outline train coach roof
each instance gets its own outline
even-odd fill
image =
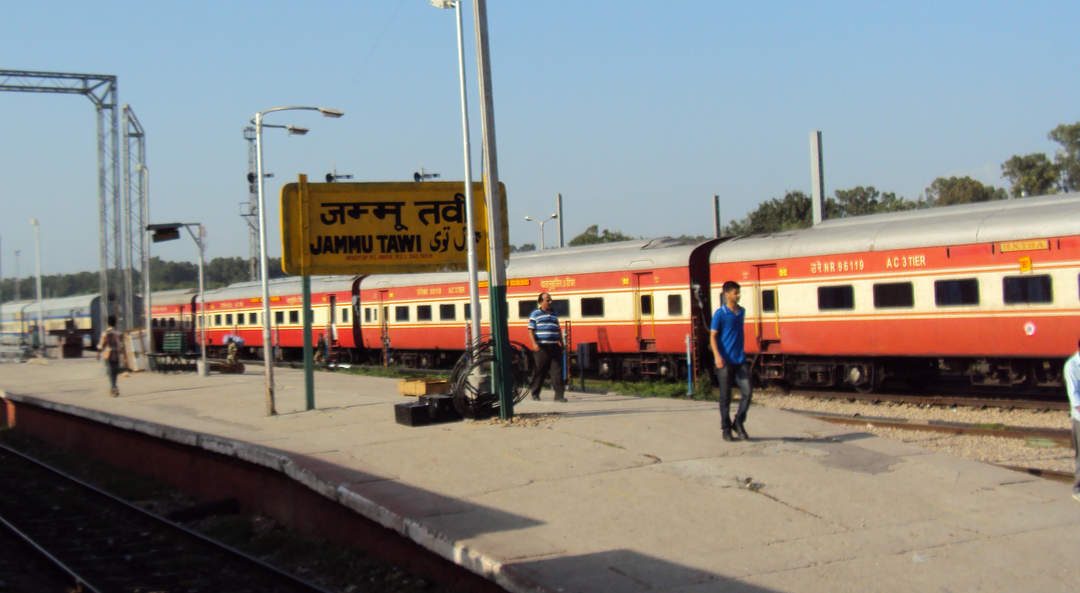
[[[813,228],[784,232],[733,238],[716,246],[712,251],[710,262],[756,261],[832,254],[955,245],[1068,235],[1077,233],[1077,218],[1080,214],[1080,192],[1057,195],[996,201],[827,220]]]
[[[542,251],[514,252],[507,261],[506,276],[512,278],[575,274],[616,270],[649,269],[660,267],[683,267],[688,264],[691,251],[701,243],[691,243],[669,238],[654,239],[641,239],[563,248],[546,249]],[[416,274],[386,274],[366,276],[361,283],[362,289],[368,289],[467,282],[467,272],[437,272]],[[480,281],[487,281],[487,275],[485,270],[477,274]]]
[[[173,289],[153,292],[151,298],[151,306],[189,303],[193,297],[197,294],[197,290],[192,288],[183,288],[181,289]]]
[[[261,296],[261,282],[256,281],[232,284],[228,286],[206,291],[206,301],[212,301],[257,298]],[[353,276],[343,275],[311,276],[311,289],[312,293],[351,291]],[[271,279],[268,288],[271,296],[282,296],[297,295],[302,292],[302,277],[296,276],[291,276],[285,278]]]

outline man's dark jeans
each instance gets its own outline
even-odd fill
[[[1074,454],[1075,470],[1073,492],[1075,493],[1080,492],[1080,422],[1075,419],[1072,419],[1072,442],[1074,450]]]
[[[721,418],[721,428],[726,431],[731,429],[732,423],[729,410],[731,401],[731,386],[733,382],[739,386],[742,396],[734,419],[735,423],[741,424],[745,422],[752,395],[749,361],[738,364],[725,363],[724,367],[715,369],[719,388],[719,407]]]
[[[558,344],[540,343],[540,349],[533,353],[536,366],[535,375],[531,387],[531,395],[537,398],[543,385],[545,376],[549,373],[556,400],[564,398],[564,387],[562,367],[563,353],[562,347]]]

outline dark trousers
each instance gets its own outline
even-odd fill
[[[120,365],[119,360],[115,360],[109,357],[106,362],[106,367],[111,389],[117,389],[117,378],[120,371]]]
[[[1080,492],[1080,422],[1075,419],[1071,419],[1072,429],[1072,443],[1074,450],[1074,454],[1075,470],[1073,492]]]
[[[719,408],[721,419],[721,428],[726,431],[731,429],[732,421],[730,417],[731,390],[732,382],[737,385],[742,395],[734,420],[738,425],[745,422],[752,397],[752,389],[750,379],[750,369],[748,361],[740,364],[725,364],[723,368],[715,368],[719,389]]]
[[[564,395],[564,388],[562,367],[563,353],[562,347],[557,344],[550,344],[540,343],[540,349],[533,352],[536,368],[531,387],[531,393],[532,397],[538,397],[544,382],[545,375],[550,375],[551,384],[555,393],[555,399],[562,399]]]

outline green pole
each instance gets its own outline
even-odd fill
[[[506,286],[503,252],[505,241],[503,224],[505,220],[501,199],[502,190],[498,175],[490,60],[486,7],[486,0],[475,0],[473,14],[477,52],[478,80],[480,88],[481,116],[485,180],[484,186],[487,209],[489,249],[488,270],[491,331],[496,361],[492,370],[492,386],[499,399],[500,418],[507,421],[513,417],[513,380],[507,319]]]
[[[513,417],[513,392],[514,388],[508,334],[506,289],[505,285],[491,287],[489,295],[491,311],[491,324],[496,356],[493,372],[493,387],[499,399],[500,418],[507,421]]]
[[[313,318],[311,306],[311,283],[309,275],[302,275],[303,325],[304,363],[305,396],[306,410],[311,410],[315,408],[312,338],[312,328]]]

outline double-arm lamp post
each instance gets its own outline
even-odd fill
[[[537,249],[538,251],[544,249],[544,233],[543,228],[546,223],[558,217],[557,213],[553,213],[548,217],[542,220],[527,216],[523,217],[525,221],[537,222],[539,226],[539,243]]]
[[[323,107],[307,106],[283,106],[256,112],[253,119],[255,127],[256,153],[256,173],[259,232],[261,288],[263,309],[262,329],[266,392],[266,415],[276,415],[274,404],[273,351],[270,340],[271,335],[270,326],[271,320],[267,250],[266,213],[264,194],[262,135],[262,129],[272,125],[263,123],[263,119],[266,114],[280,111],[295,110],[317,111],[327,117],[337,118],[345,115],[343,111]],[[289,132],[293,133],[303,128],[295,128]]]
[[[152,242],[159,242],[179,239],[179,228],[184,227],[189,233],[199,249],[198,271],[199,275],[199,312],[198,323],[200,331],[200,359],[199,374],[205,376],[208,370],[206,356],[206,317],[204,291],[204,260],[205,240],[204,229],[201,223],[165,223],[147,225],[146,230],[152,232]],[[198,229],[197,235],[192,229]]]
[[[478,267],[475,237],[475,222],[473,208],[473,194],[471,170],[471,155],[465,74],[461,5],[461,0],[428,0],[432,6],[442,9],[454,8],[456,13],[456,22],[460,96],[462,116],[464,167],[464,194],[466,205],[466,226],[467,264],[470,292],[470,340],[472,344],[478,344],[481,336],[481,310],[478,285]]]

